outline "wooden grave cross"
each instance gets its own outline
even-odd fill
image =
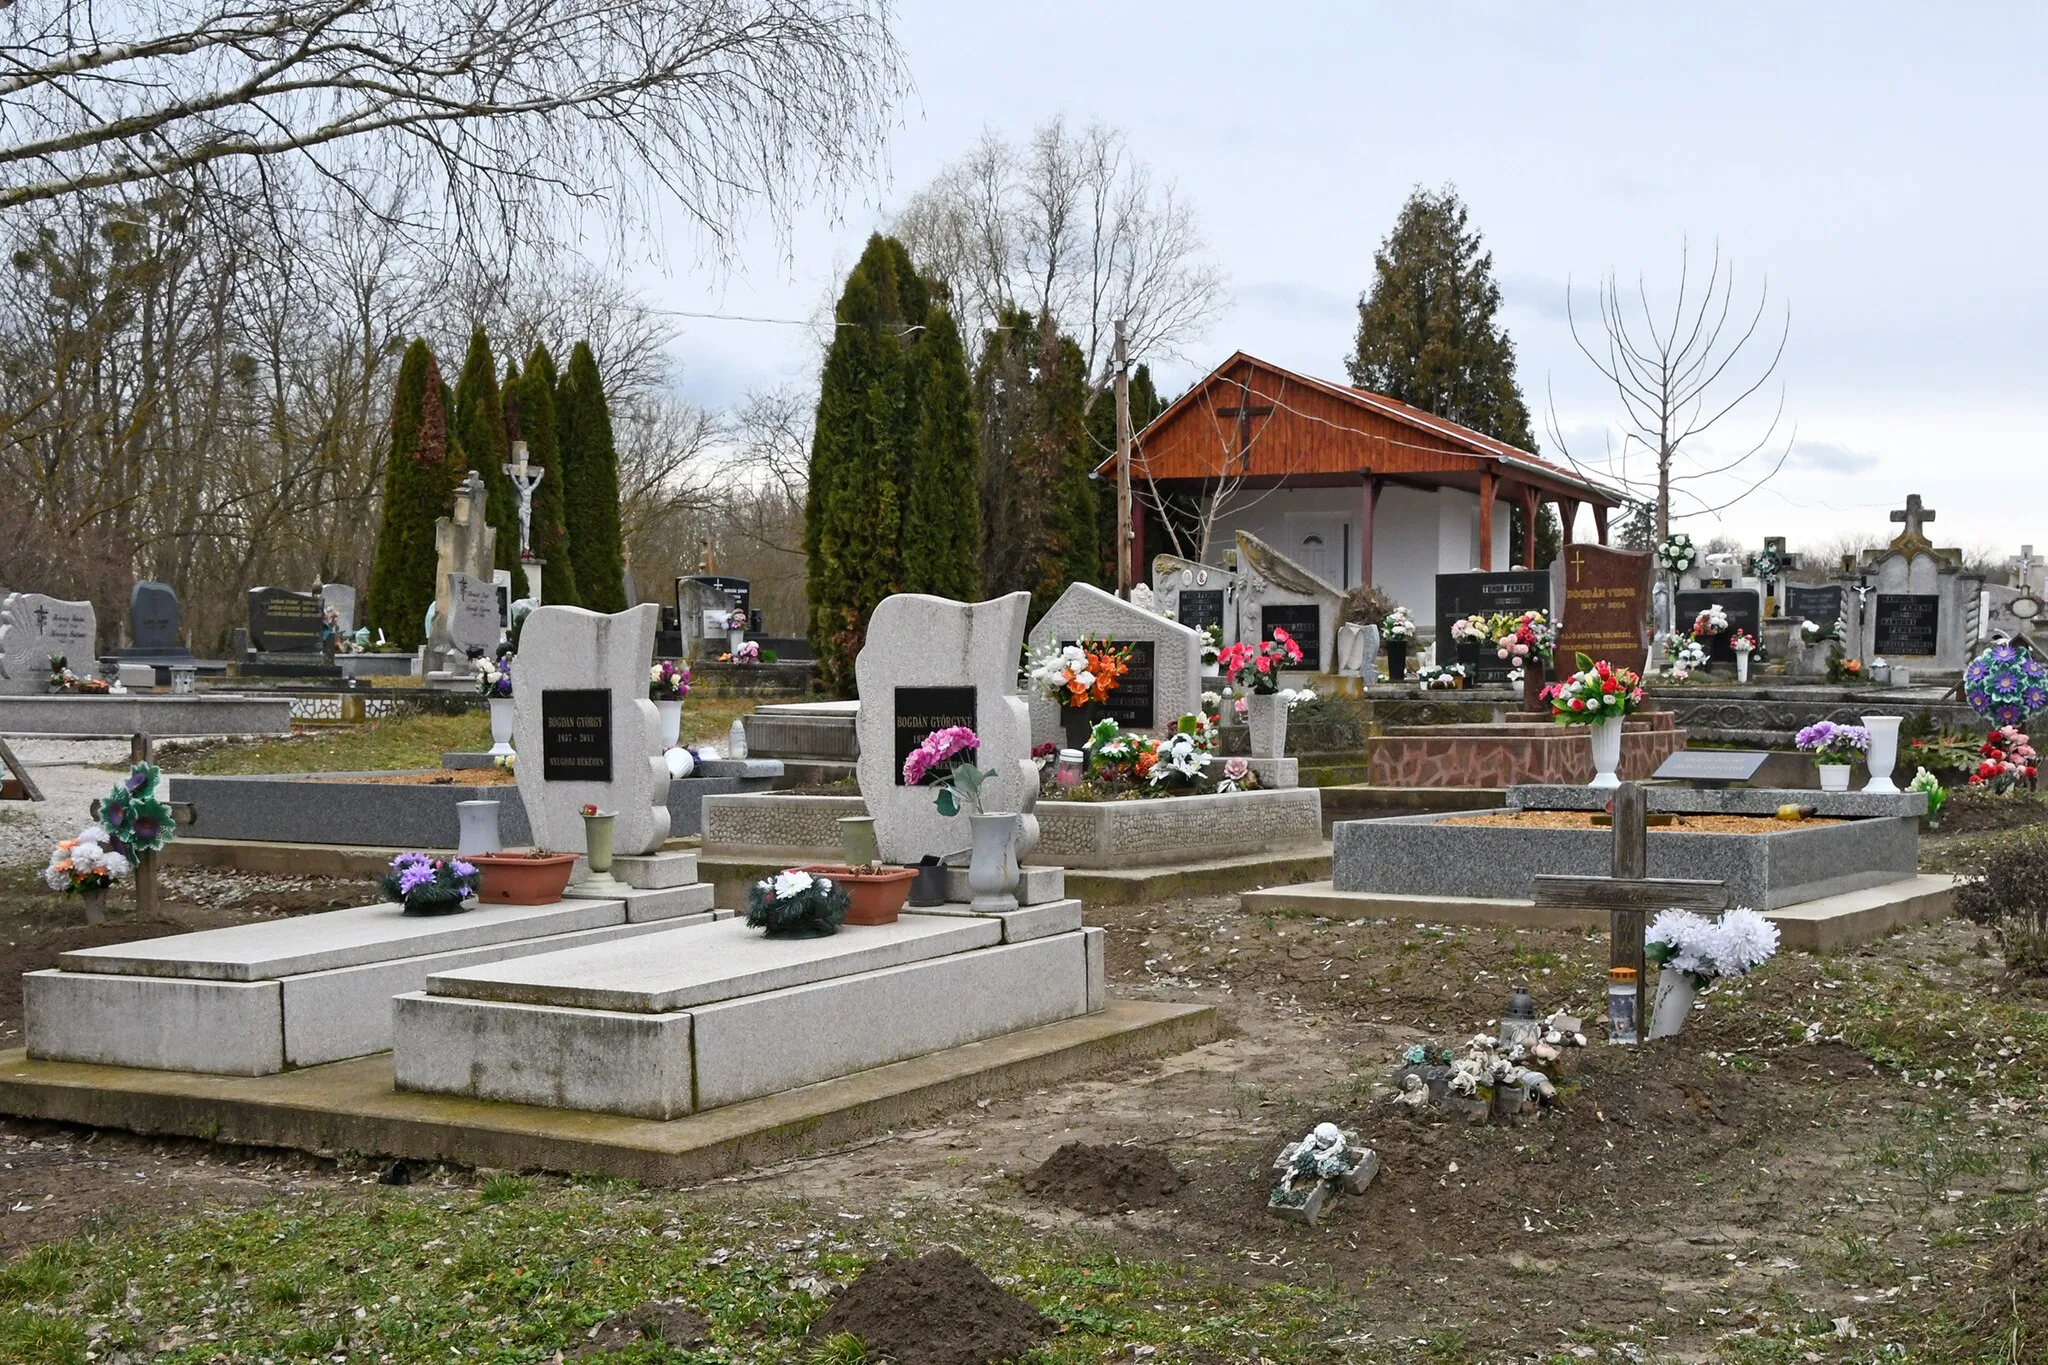
[[[28,768],[14,753],[4,739],[0,739],[0,773],[0,799],[18,799],[37,802],[45,799]],[[4,779],[7,773],[12,773],[12,784],[19,784],[19,794],[4,789],[11,784]]]
[[[134,858],[136,910],[139,917],[153,916],[157,908],[157,850],[139,851]],[[146,733],[136,733],[131,738],[131,764],[153,762],[153,738]],[[186,829],[196,822],[196,811],[190,803],[168,802],[175,829]],[[99,819],[102,802],[95,800],[88,809],[92,819]]]
[[[1539,874],[1534,879],[1534,905],[1544,909],[1603,909],[1610,912],[1610,967],[1630,967],[1636,971],[1639,1017],[1643,1017],[1645,982],[1644,942],[1647,917],[1658,911],[1675,908],[1716,915],[1729,908],[1732,898],[1724,882],[1716,880],[1654,879],[1647,877],[1647,816],[1645,788],[1634,782],[1623,782],[1615,789],[1612,804],[1613,851],[1610,877],[1597,877]]]

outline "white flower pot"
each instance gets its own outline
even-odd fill
[[[1618,774],[1622,752],[1622,739],[1625,717],[1616,714],[1587,727],[1596,774],[1588,785],[1592,788],[1616,788],[1621,783]]]
[[[1900,791],[1891,778],[1897,758],[1901,717],[1868,715],[1858,718],[1869,733],[1870,742],[1866,757],[1869,779],[1864,788],[1865,792],[1892,794]]]
[[[1006,913],[1018,909],[1015,891],[1021,879],[1016,850],[1019,833],[1019,816],[1012,812],[968,816],[972,834],[972,845],[967,884],[973,893],[971,907],[979,913]]]
[[[1848,792],[1854,765],[1830,763],[1817,763],[1821,790],[1827,792]]]
[[[680,726],[683,702],[679,699],[657,701],[656,705],[660,720],[661,732],[661,744],[663,751],[676,747],[679,742]]]
[[[1676,970],[1664,970],[1659,973],[1658,986],[1654,1000],[1651,1033],[1651,1040],[1679,1035],[1696,997],[1697,989],[1688,973]]]
[[[728,653],[736,657],[740,648],[745,642],[745,634],[743,630],[728,627]]]
[[[1744,650],[1735,652],[1737,682],[1742,683],[1748,682],[1750,655],[1750,651]]]
[[[499,820],[500,804],[497,800],[474,800],[456,803],[459,825],[457,855],[461,856],[494,854],[502,850]]]
[[[512,755],[514,751],[511,742],[514,731],[515,713],[515,703],[513,698],[492,697],[489,704],[491,729],[493,744],[487,755],[494,757]]]
[[[1253,693],[1247,700],[1248,708],[1246,718],[1250,731],[1250,745],[1253,758],[1276,759],[1284,756],[1289,710],[1287,702],[1276,693]]]

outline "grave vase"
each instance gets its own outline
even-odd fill
[[[1388,661],[1388,677],[1390,681],[1397,683],[1404,681],[1407,673],[1407,664],[1408,642],[1404,640],[1387,642],[1386,653]]]
[[[1276,759],[1284,756],[1289,710],[1288,702],[1276,693],[1254,693],[1247,700],[1247,720],[1250,730],[1251,753],[1254,758]]]
[[[1020,818],[1014,813],[994,813],[968,816],[972,834],[972,847],[968,872],[968,885],[973,894],[971,907],[979,913],[1006,913],[1018,909],[1015,890],[1021,880],[1016,851]]]
[[[502,845],[499,820],[500,803],[494,799],[456,802],[459,826],[457,855],[461,856],[494,854],[501,851]]]
[[[1741,683],[1748,683],[1750,657],[1751,651],[1744,649],[1735,650],[1736,671],[1737,681]]]
[[[1108,714],[1105,704],[1092,702],[1078,707],[1062,706],[1060,713],[1065,749],[1085,750],[1093,727]]]
[[[1679,1035],[1694,1002],[1698,987],[1689,973],[1676,970],[1666,970],[1659,973],[1658,987],[1654,998],[1651,1032],[1651,1040]]]
[[[1605,789],[1618,787],[1620,783],[1618,772],[1621,760],[1622,740],[1625,717],[1616,715],[1587,726],[1596,774],[1588,786],[1592,788]]]
[[[679,742],[680,726],[683,702],[679,699],[665,699],[655,702],[660,721],[661,746],[664,752],[677,746]]]
[[[1853,764],[1817,763],[1821,791],[1829,792],[1848,792],[1850,785],[1850,781],[1853,771]]]
[[[491,697],[489,707],[493,746],[487,751],[489,756],[500,757],[514,755],[511,741],[514,733],[515,717],[515,701],[508,697]]]
[[[1869,745],[1866,758],[1869,777],[1864,790],[1868,792],[1891,794],[1899,790],[1893,781],[1892,775],[1897,758],[1901,718],[1896,716],[1866,715],[1860,717],[1860,723],[1869,731]]]
[[[1551,711],[1551,705],[1541,696],[1545,683],[1545,662],[1538,656],[1531,654],[1524,663],[1522,685],[1523,691],[1522,710],[1527,713],[1546,714]]]
[[[736,661],[741,646],[745,643],[745,630],[734,628],[728,628],[728,653]]]
[[[106,920],[106,904],[108,897],[108,887],[88,888],[78,894],[83,908],[86,923],[90,925],[104,924]]]

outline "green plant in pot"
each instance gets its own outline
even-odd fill
[[[443,860],[418,852],[400,853],[377,879],[378,890],[388,900],[402,903],[405,914],[422,916],[451,914],[464,910],[466,901],[477,893],[481,873],[475,866],[459,858]]]
[[[750,927],[765,929],[767,937],[820,937],[835,933],[845,917],[849,903],[848,893],[831,879],[794,868],[756,882],[748,891],[747,922]]]

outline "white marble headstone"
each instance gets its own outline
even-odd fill
[[[1020,592],[974,605],[916,593],[886,597],[873,612],[855,670],[859,696],[857,777],[885,861],[911,865],[927,854],[946,854],[970,847],[971,835],[966,818],[939,816],[932,788],[902,786],[901,767],[906,751],[934,728],[971,721],[980,741],[979,766],[997,773],[982,790],[985,811],[1028,812],[1038,789],[1029,777],[1030,714],[1019,688],[1019,666],[1030,595]]]
[[[13,593],[0,602],[0,693],[14,695],[35,694],[47,691],[51,655],[64,655],[73,671],[86,676],[97,672],[97,633],[95,612],[91,602],[63,600],[36,593]]]
[[[497,586],[489,580],[475,578],[463,573],[450,573],[448,588],[450,610],[446,630],[451,643],[460,650],[490,652],[495,650],[502,636],[500,624],[499,595]]]
[[[1070,643],[1085,637],[1150,648],[1133,650],[1132,669],[1105,703],[1124,728],[1162,735],[1182,716],[1200,708],[1202,636],[1198,632],[1134,605],[1089,584],[1072,583],[1032,630],[1030,645],[1034,653],[1051,642]],[[1059,740],[1061,728],[1060,708],[1053,699],[1035,694],[1030,699],[1033,738],[1040,743]],[[1149,652],[1149,670],[1142,655]]]
[[[357,593],[353,586],[343,583],[322,583],[320,593],[324,608],[336,616],[340,634],[347,635],[355,630],[355,617],[357,602]]]
[[[614,853],[633,856],[655,851],[669,835],[668,771],[661,753],[659,715],[648,695],[648,672],[659,622],[659,608],[647,603],[612,616],[566,606],[539,606],[526,618],[514,667],[516,781],[536,845],[558,852],[585,852],[582,806],[588,803],[615,814]],[[594,756],[593,733],[603,731],[611,780],[590,780],[573,775]],[[576,729],[573,722],[597,717],[604,723]],[[555,722],[553,740],[548,739],[550,712]]]
[[[1299,628],[1290,631],[1305,648],[1302,669],[1327,673],[1335,670],[1335,640],[1344,594],[1341,590],[1286,556],[1253,534],[1241,530],[1236,533],[1239,563],[1242,567],[1244,582],[1239,604],[1239,639],[1250,642],[1268,638],[1269,611],[1314,608],[1317,631],[1312,651]]]

